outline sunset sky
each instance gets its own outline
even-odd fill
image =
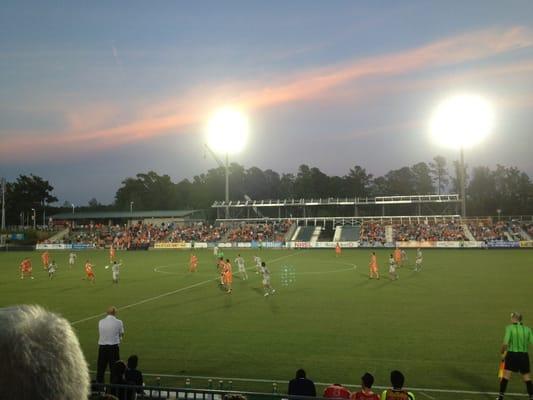
[[[217,167],[211,157],[203,158],[208,116],[218,107],[229,104],[243,109],[250,118],[251,134],[245,150],[231,159],[248,167],[270,168],[280,172],[293,172],[303,163],[318,167],[328,174],[344,174],[357,163],[376,175],[441,154],[451,160],[458,155],[431,142],[428,127],[432,111],[441,100],[454,93],[476,93],[488,98],[496,110],[494,132],[484,143],[465,152],[468,165],[515,165],[533,177],[533,0],[428,1],[301,1],[3,1],[0,19],[0,175],[12,180],[21,173],[33,173],[50,180],[61,203],[65,200],[82,205],[94,197],[102,203],[110,203],[123,178],[150,170],[170,175],[176,182]]]

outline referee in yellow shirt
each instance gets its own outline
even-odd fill
[[[523,380],[526,385],[529,399],[533,400],[533,387],[530,375],[530,364],[528,352],[529,345],[533,343],[533,334],[530,328],[522,325],[522,315],[516,311],[511,314],[511,324],[506,327],[501,353],[505,360],[504,374],[500,382],[500,387],[498,400],[502,400],[507,387],[508,382],[511,376],[512,372],[519,372],[522,376]]]

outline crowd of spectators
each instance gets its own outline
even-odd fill
[[[384,245],[386,242],[385,225],[377,222],[365,222],[361,225],[360,234],[360,240],[364,243],[370,245]]]
[[[505,241],[509,240],[509,236],[507,235],[509,227],[507,222],[501,221],[493,223],[489,220],[482,220],[475,222],[469,222],[468,225],[469,230],[477,241],[485,241],[498,240]]]
[[[268,241],[276,241],[280,242],[285,240],[285,236],[291,225],[291,221],[283,221],[279,222],[259,224],[244,224],[244,223],[230,229],[227,239],[230,242],[246,242],[257,241],[261,242]]]
[[[459,221],[452,220],[447,222],[428,222],[405,224],[405,223],[393,225],[393,237],[394,241],[409,241],[413,240],[420,241],[465,241],[467,239],[462,226]]]
[[[175,226],[172,230],[166,241],[171,242],[217,242],[223,239],[228,230],[228,227],[223,225],[217,226],[209,225],[201,223],[185,226]]]

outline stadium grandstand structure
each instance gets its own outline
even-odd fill
[[[298,222],[316,218],[332,218],[390,216],[404,215],[408,216],[437,215],[458,215],[461,201],[459,195],[455,194],[446,195],[381,196],[376,197],[350,198],[287,199],[265,200],[253,200],[249,199],[234,201],[215,201],[211,207],[217,211],[217,221],[232,220],[244,220],[265,219],[282,220],[289,219]]]

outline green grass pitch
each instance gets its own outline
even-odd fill
[[[187,273],[189,251],[163,250],[144,252],[116,252],[124,262],[119,285],[112,285],[110,269],[106,270],[108,251],[79,252],[76,266],[69,271],[66,252],[50,252],[60,267],[55,278],[50,280],[40,266],[40,253],[0,253],[0,306],[33,302],[61,314],[73,323],[92,370],[96,365],[98,316],[111,304],[119,307],[118,317],[124,321],[126,333],[120,352],[123,358],[135,353],[140,356],[140,368],[146,373],[191,376],[214,376],[277,380],[282,392],[297,368],[303,367],[314,381],[359,384],[359,377],[367,370],[376,376],[376,385],[387,386],[389,370],[400,369],[406,376],[407,386],[496,392],[498,353],[510,311],[523,311],[526,324],[533,325],[532,252],[516,250],[428,250],[424,252],[424,270],[418,274],[410,267],[399,269],[400,279],[394,282],[387,280],[387,250],[377,250],[382,277],[380,281],[368,279],[369,250],[344,250],[342,257],[336,258],[333,250],[242,250],[249,272],[249,281],[240,281],[234,265],[234,290],[230,296],[217,288],[214,258],[211,250],[197,251],[200,263],[198,273]],[[272,297],[264,297],[259,276],[254,273],[252,258],[257,252],[272,270],[272,282],[277,291]],[[19,280],[18,263],[26,254],[32,258],[35,280]],[[83,264],[87,258],[95,264],[96,285],[84,281]],[[293,266],[296,272],[296,282],[282,287],[281,266]],[[234,381],[233,387],[269,391],[269,384],[258,382],[239,383]],[[520,378],[512,378],[509,392],[524,392]],[[183,385],[183,378],[168,378],[165,383]],[[227,250],[225,255],[234,260],[237,250]],[[410,264],[414,263],[415,251],[408,251]],[[442,398],[446,395],[432,393],[429,398]]]

